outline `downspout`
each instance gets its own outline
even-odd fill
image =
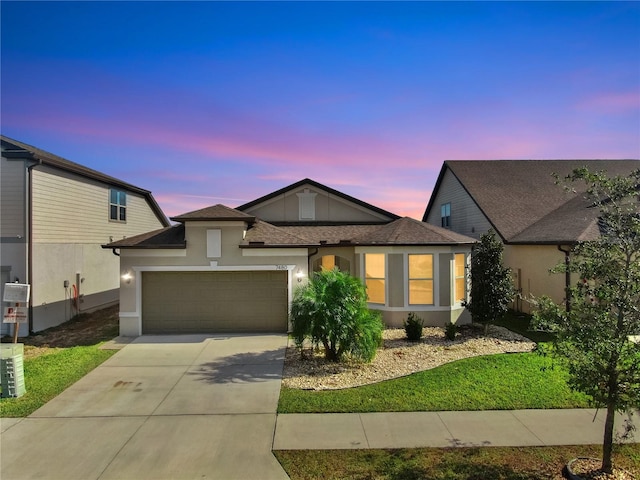
[[[28,277],[26,283],[31,284],[31,293],[29,298],[28,311],[28,326],[29,334],[33,334],[33,309],[34,287],[32,280],[33,278],[33,211],[32,203],[33,199],[33,175],[32,170],[37,166],[42,165],[42,160],[37,158],[37,162],[27,167],[28,184],[27,199],[27,225],[28,230],[27,239],[28,243],[27,252],[27,275]]]
[[[114,255],[119,257],[120,255],[120,253],[117,253],[116,250],[117,250],[116,248],[112,248],[112,252]]]
[[[570,292],[571,280],[571,274],[569,269],[570,265],[570,258],[571,248],[564,250],[561,245],[557,245],[558,250],[564,253],[565,257],[565,306],[566,312],[571,312],[571,296]]]
[[[308,267],[307,274],[307,278],[310,278],[311,276],[312,268],[311,261],[311,257],[315,255],[319,252],[319,248],[316,247],[314,252],[308,254],[308,263],[307,261]]]

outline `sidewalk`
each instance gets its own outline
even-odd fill
[[[530,446],[574,445],[581,444],[600,444],[603,440],[605,412],[591,409],[569,409],[565,410],[535,410],[487,411],[367,413],[357,414],[278,414],[273,445],[273,450],[332,449],[370,449],[436,447]],[[616,418],[616,430],[622,434],[626,417],[618,414]],[[640,425],[639,417],[634,415],[633,420],[636,426]],[[640,441],[637,433],[634,442]]]

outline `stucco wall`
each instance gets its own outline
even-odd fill
[[[136,336],[141,334],[142,328],[141,289],[141,272],[148,271],[235,271],[268,269],[275,270],[286,269],[288,273],[289,300],[291,300],[294,290],[308,280],[307,258],[308,252],[307,248],[278,248],[274,249],[256,248],[239,248],[245,227],[243,222],[187,222],[185,232],[188,249],[146,250],[122,249],[120,272],[130,272],[132,276],[127,281],[121,277],[120,290],[120,335]],[[221,230],[221,258],[207,258],[207,233],[208,229]]]
[[[560,263],[564,262],[564,254],[558,250],[557,246],[514,245],[505,245],[503,261],[505,266],[511,268],[514,276],[514,287],[521,289],[522,300],[517,302],[516,309],[527,313],[531,313],[533,306],[531,302],[532,297],[538,297],[542,295],[550,296],[557,303],[563,303],[565,298],[565,274],[551,274],[550,269]]]

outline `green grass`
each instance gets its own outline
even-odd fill
[[[324,413],[418,411],[488,410],[525,409],[581,408],[590,406],[585,395],[571,391],[566,385],[567,373],[559,367],[552,365],[551,360],[534,352],[530,353],[491,355],[464,359],[401,378],[370,385],[340,390],[315,391],[281,388],[278,413]]]
[[[440,449],[434,448],[383,450],[342,450],[274,451],[275,455],[292,480],[325,479],[373,479],[414,480],[418,479],[441,480],[527,480],[562,479],[561,471],[568,461],[579,456],[600,458],[601,446],[555,446],[548,447],[506,448],[501,447]],[[614,456],[614,465],[636,474],[640,473],[640,444],[618,446]]]
[[[26,392],[21,398],[6,398],[0,399],[0,417],[23,417],[29,415],[117,352],[113,350],[100,350],[98,345],[91,346],[79,346],[59,350],[52,353],[32,358],[24,358],[24,371]]]

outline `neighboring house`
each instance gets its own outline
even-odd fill
[[[177,225],[111,243],[104,247],[120,253],[122,278],[120,304],[120,334],[130,336],[155,333],[220,332],[286,332],[288,328],[288,310],[296,287],[307,281],[310,272],[336,267],[364,280],[368,290],[370,308],[380,310],[387,325],[401,326],[410,311],[416,312],[430,325],[470,321],[469,317],[461,302],[468,297],[465,273],[474,239],[409,218],[403,218],[308,179],[306,179],[236,208],[217,205],[174,217]]]
[[[168,226],[169,222],[155,201],[150,192],[18,141],[0,136],[2,157],[0,167],[1,193],[1,259],[1,289],[8,282],[31,283],[31,295],[28,324],[21,325],[20,334],[24,335],[60,324],[78,313],[117,303],[119,299],[119,259],[110,252],[101,248],[102,244],[156,228]],[[2,324],[2,334],[9,333],[12,327],[8,324]]]
[[[628,174],[640,167],[640,160],[496,160],[492,161],[446,161],[443,165],[423,218],[429,224],[441,226],[455,232],[477,238],[491,228],[496,232],[505,245],[504,264],[513,270],[515,288],[522,294],[515,306],[517,310],[531,312],[531,296],[550,295],[557,303],[566,300],[566,285],[573,280],[563,275],[549,273],[552,267],[567,260],[573,245],[578,242],[595,238],[599,235],[598,212],[585,198],[583,181],[572,184],[577,193],[567,192],[562,185],[557,185],[553,173],[565,177],[575,169],[586,166],[592,171],[606,171],[609,176]]]

